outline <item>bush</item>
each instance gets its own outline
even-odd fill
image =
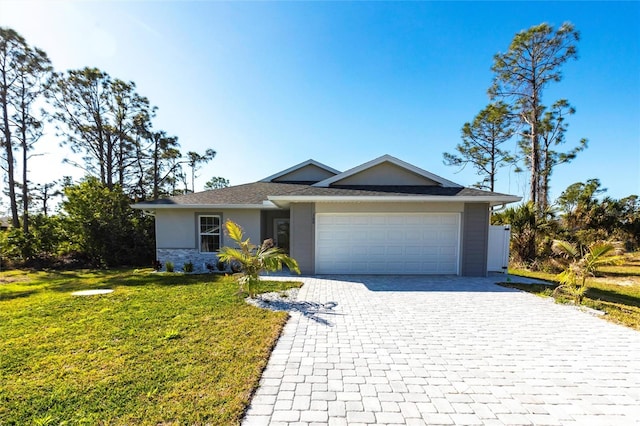
[[[166,261],[165,264],[166,272],[174,272],[174,266],[173,262],[169,261]]]
[[[183,267],[183,271],[186,273],[192,273],[194,268],[194,266],[192,262],[186,262],[188,263],[184,263]]]

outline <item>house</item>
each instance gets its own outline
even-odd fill
[[[172,261],[178,270],[186,262],[193,262],[195,271],[206,270],[206,265],[217,264],[216,251],[230,241],[224,236],[223,222],[230,219],[242,226],[246,235],[256,244],[269,237],[297,260],[304,274],[447,274],[469,276],[485,276],[487,272],[489,218],[492,207],[519,201],[519,197],[464,187],[389,155],[385,155],[346,171],[341,172],[311,159],[272,175],[258,182],[139,203],[132,206],[155,216],[157,259],[162,262]]]

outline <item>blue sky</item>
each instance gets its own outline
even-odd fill
[[[0,0],[0,26],[10,27],[47,52],[57,70],[95,66],[122,80],[134,80],[140,92],[159,108],[155,127],[178,137],[184,151],[214,148],[219,155],[201,170],[196,189],[212,176],[223,176],[238,184],[254,181],[311,158],[342,171],[387,153],[466,186],[478,181],[471,167],[462,171],[443,165],[442,152],[451,151],[460,140],[460,128],[487,105],[493,54],[507,49],[515,33],[545,21],[556,26],[570,20],[580,32],[579,59],[564,66],[564,80],[546,89],[543,100],[549,104],[566,97],[578,111],[570,120],[567,148],[582,137],[589,138],[589,148],[571,164],[558,167],[551,180],[553,198],[571,183],[598,177],[611,196],[620,197],[640,193],[640,2],[287,2],[139,1],[85,2]],[[45,182],[71,172],[58,163],[62,157],[52,130],[39,149],[51,153],[34,161],[34,181]],[[528,192],[526,178],[504,169],[499,173],[497,191],[523,196]]]

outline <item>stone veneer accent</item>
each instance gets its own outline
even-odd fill
[[[218,259],[215,253],[200,253],[198,249],[156,249],[156,259],[162,263],[162,270],[166,272],[166,261],[171,261],[174,265],[174,271],[177,272],[183,271],[184,264],[189,262],[193,263],[193,273],[202,273],[211,272],[206,268],[206,263],[210,263],[217,266]],[[217,267],[214,271],[218,271]]]

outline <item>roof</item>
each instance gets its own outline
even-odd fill
[[[170,198],[142,202],[134,204],[133,207],[141,209],[174,208],[211,207],[226,208],[274,208],[273,204],[269,202],[268,197],[282,195],[298,190],[305,189],[309,185],[299,184],[264,182],[253,183],[241,185],[170,197]]]
[[[177,196],[166,199],[137,203],[132,207],[147,210],[174,208],[252,208],[269,209],[288,206],[291,202],[307,202],[320,201],[335,202],[358,201],[385,201],[476,202],[489,202],[493,205],[519,201],[519,197],[476,189],[461,187],[417,186],[369,186],[365,185],[349,186],[318,187],[301,184],[258,182],[248,184]]]
[[[324,187],[333,186],[350,177],[379,165],[386,163],[390,163],[416,175],[436,183],[441,186],[448,187],[462,187],[462,186],[436,175],[390,155],[384,155],[382,156],[358,166],[317,183],[313,186]]]
[[[271,209],[286,208],[292,203],[303,202],[488,202],[491,206],[520,201],[520,197],[470,188],[466,188],[389,155],[385,155],[341,173],[313,160],[309,160],[266,178],[259,182],[177,196],[165,199],[137,203],[131,207],[147,210],[186,208],[194,209],[199,208]],[[402,173],[418,177],[416,185],[402,185],[360,184],[365,179],[359,178],[353,179],[357,174],[360,178],[382,164],[390,164],[401,169]],[[284,176],[305,176],[304,172],[311,169],[321,170],[321,174],[331,176],[321,181],[297,182],[276,182]],[[412,178],[401,183],[416,181]],[[392,180],[383,179],[384,183]]]
[[[340,171],[318,162],[312,159],[307,160],[307,161],[300,163],[282,171],[267,177],[261,180],[260,182],[273,182],[278,180],[297,171],[304,169],[310,166],[318,167],[317,168],[326,172],[331,175],[336,175],[340,174]],[[309,183],[315,183],[314,181]]]

